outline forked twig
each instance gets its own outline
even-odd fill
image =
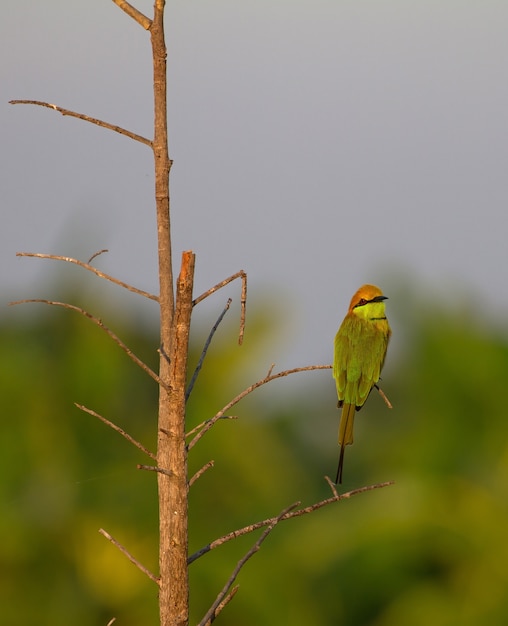
[[[66,109],[51,103],[33,100],[12,100],[8,102],[13,105],[20,104],[26,104],[45,107],[56,111],[60,113],[64,116],[70,116],[113,131],[153,148],[153,142],[146,138],[116,125],[108,123],[108,122]]]
[[[69,257],[57,255],[39,253],[21,252],[16,253],[16,257],[28,257],[57,260],[77,265],[93,273],[99,277],[109,281],[139,295],[155,301],[159,300],[158,296],[152,294],[134,287],[99,270],[90,264],[93,259],[108,250],[102,250],[97,252],[89,259],[88,263]]]
[[[207,352],[213,337],[218,327],[228,310],[232,302],[232,298],[229,298],[224,309],[220,315],[216,322],[212,328],[206,341],[203,348],[202,352],[187,389],[185,396],[185,400],[187,401],[191,393],[197,378],[201,369]]]
[[[331,369],[332,365],[314,365],[285,370],[275,374],[270,373],[273,369],[273,365],[269,370],[269,374],[243,391],[234,398],[220,411],[213,417],[206,421],[201,429],[189,443],[188,446],[189,451],[201,438],[217,421],[223,417],[225,412],[235,405],[246,396],[261,386],[279,378],[287,376],[296,373],[315,370]]]
[[[385,487],[394,484],[394,481],[386,481],[388,482],[379,483],[355,489],[345,493],[328,498],[303,508],[283,514],[280,518],[271,518],[260,521],[231,532],[211,542],[193,554],[188,559],[188,563],[190,564],[205,554],[231,540],[244,535],[271,524],[276,520],[283,521],[304,515],[312,512],[335,502],[350,498],[361,493]]]
[[[136,356],[128,346],[121,341],[119,337],[104,324],[101,319],[95,317],[83,309],[74,305],[57,301],[53,301],[45,299],[27,299],[23,300],[15,301],[9,303],[10,306],[26,303],[44,303],[50,305],[59,306],[70,310],[74,310],[93,322],[108,334],[113,340],[129,357],[136,364],[142,369],[154,380],[160,385],[166,388],[166,386],[156,373],[140,359]]]
[[[241,301],[241,309],[240,326],[238,342],[241,345],[243,341],[245,326],[247,292],[247,275],[245,271],[241,270],[239,272],[225,279],[208,290],[195,299],[193,301],[192,305],[195,306],[200,302],[237,278],[241,278],[242,282]]]
[[[125,547],[108,533],[108,532],[101,528],[98,532],[101,534],[120,550],[131,562],[154,582],[159,585],[159,578],[156,576],[136,559]]]
[[[227,603],[223,603],[231,587],[242,568],[249,559],[260,549],[261,545],[275,527],[289,512],[300,504],[298,501],[282,511],[277,517],[273,518],[268,526],[255,543],[243,557],[238,562],[230,577],[218,595],[216,599],[204,617],[199,624],[199,626],[206,626],[206,624],[212,623],[219,613],[218,608],[221,604],[223,608]]]
[[[94,411],[86,407],[75,402],[75,406],[79,409],[97,418],[124,437],[128,441],[140,450],[153,459],[156,460],[156,455],[149,450],[136,440],[120,427],[115,424],[106,418]]]

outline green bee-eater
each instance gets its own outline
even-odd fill
[[[336,483],[341,483],[345,446],[353,443],[353,428],[355,412],[361,408],[367,399],[372,388],[378,382],[383,365],[391,332],[385,313],[385,303],[386,297],[378,287],[371,285],[363,285],[352,298],[348,312],[336,335],[334,343],[334,353],[333,374],[336,384],[338,399],[338,407],[342,409],[339,429],[338,442],[340,446],[340,452]]]

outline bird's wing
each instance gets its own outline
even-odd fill
[[[358,407],[362,406],[366,400],[372,387],[379,379],[387,348],[388,337],[377,328],[360,319],[347,317],[344,321],[335,338],[335,347],[333,372],[336,382],[338,398],[340,402],[355,404]]]

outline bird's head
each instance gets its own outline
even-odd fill
[[[365,318],[385,318],[385,307],[384,302],[387,298],[377,286],[366,284],[359,288],[352,298],[349,309],[349,312]]]

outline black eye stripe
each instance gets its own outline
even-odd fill
[[[355,308],[363,306],[367,304],[377,302],[381,302],[387,299],[389,299],[385,296],[380,295],[382,296],[377,296],[369,300],[363,298],[352,308]]]

